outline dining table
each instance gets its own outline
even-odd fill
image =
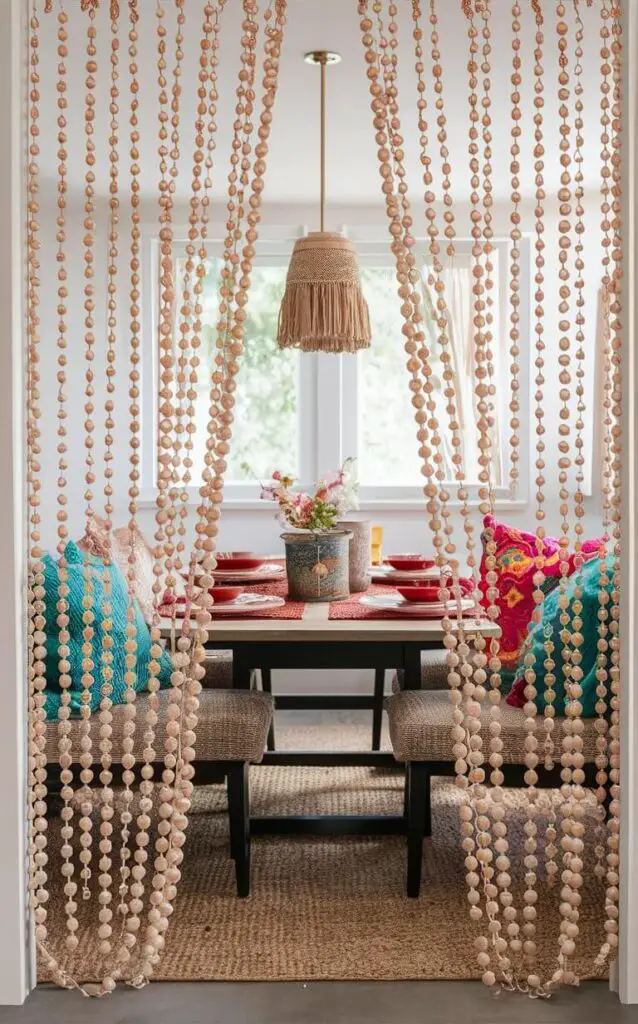
[[[256,668],[271,690],[271,675],[274,670],[293,669],[301,674],[306,670],[374,670],[375,685],[370,694],[312,692],[274,695],[276,710],[372,710],[381,714],[384,672],[396,670],[405,689],[421,689],[421,652],[443,648],[445,632],[440,618],[423,618],[371,611],[360,606],[360,596],[354,596],[347,607],[327,602],[285,605],[276,614],[221,615],[210,623],[207,650],[232,652],[232,686],[237,689],[250,689]],[[250,816],[250,834],[370,835],[405,834],[406,818],[404,813],[396,815],[318,815]],[[378,749],[358,750],[308,750],[268,749],[263,756],[262,766],[363,767],[401,771],[391,752]],[[467,638],[499,636],[499,628],[487,619],[466,617],[462,625]],[[174,638],[180,620],[166,617],[162,627],[166,639]],[[286,582],[274,586],[276,592],[286,594]],[[391,587],[370,588],[387,594]],[[454,617],[452,630],[458,630]]]

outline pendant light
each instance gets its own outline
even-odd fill
[[[308,352],[351,353],[370,346],[371,336],[368,308],[362,293],[357,255],[353,243],[338,233],[325,231],[326,134],[325,125],[326,66],[341,61],[339,54],[323,51],[314,51],[305,55],[306,62],[321,68],[320,230],[309,234],[295,243],[289,267],[285,292],[279,316],[278,343],[280,348],[297,348]]]

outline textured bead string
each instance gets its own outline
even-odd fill
[[[231,147],[231,167],[229,171],[226,230],[220,277],[220,298],[215,357],[212,366],[208,427],[204,458],[203,484],[200,490],[201,501],[198,507],[197,539],[191,562],[189,584],[193,585],[195,560],[202,561],[207,553],[212,552],[207,522],[218,519],[223,477],[227,467],[226,459],[230,450],[234,381],[237,370],[237,360],[230,351],[233,309],[240,258],[239,249],[245,230],[243,222],[245,214],[243,203],[244,187],[237,188],[237,166],[240,160],[242,129],[247,120],[245,107],[248,84],[254,80],[254,56],[252,49],[256,8],[250,5],[244,8],[243,43]],[[204,576],[201,581],[202,590],[209,590],[215,582],[208,572],[216,566],[212,558],[204,568]],[[248,222],[247,243],[253,246],[257,236],[256,225]],[[245,165],[242,173],[246,176],[249,168],[248,157],[252,148],[247,140],[243,157]],[[255,150],[256,160],[261,160],[258,144]],[[185,629],[189,626],[188,617],[185,622]]]
[[[578,924],[583,865],[584,759],[582,752],[582,706],[579,700],[581,689],[573,674],[572,656],[574,635],[569,610],[569,597],[567,593],[567,577],[569,573],[569,503],[568,472],[572,465],[570,445],[571,393],[571,336],[572,276],[569,263],[572,249],[572,207],[574,192],[571,169],[569,110],[570,88],[568,41],[569,26],[565,20],[566,5],[560,0],[556,6],[559,59],[558,91],[560,126],[559,157],[561,168],[559,198],[559,322],[560,407],[558,476],[562,535],[559,539],[559,558],[560,580],[558,589],[563,667],[565,679],[565,718],[563,723],[560,824],[562,835],[560,841],[563,863],[560,911],[559,966],[552,979],[554,983],[574,984],[577,979],[569,965],[579,933]]]
[[[445,222],[444,235],[448,240],[447,254],[451,258],[455,255],[455,251],[453,242],[456,234],[450,178],[451,168],[449,162],[449,151],[447,145],[447,124],[443,88],[443,71],[439,46],[438,19],[435,0],[430,0],[430,14],[429,19],[431,27],[430,38],[430,51],[432,63],[433,88],[436,95],[435,106],[437,113],[437,125],[439,130],[437,136],[441,161],[443,203],[445,208],[442,215]]]
[[[520,55],[521,7],[516,1],[511,9],[512,21],[511,129],[512,143],[510,150],[511,157],[510,268],[510,414],[510,497],[516,497],[520,475],[518,466],[520,442],[518,432],[520,428],[520,303],[521,267],[520,263],[521,217],[519,210],[520,196],[521,113],[520,104],[522,78],[521,73],[522,62]],[[538,811],[537,768],[536,708],[534,701],[537,693],[535,685],[536,681],[531,653],[524,655],[525,672],[526,728],[524,743],[526,771],[524,780],[527,786],[524,859],[526,892],[523,913],[523,940],[521,940],[516,908],[510,903],[504,907],[505,930],[513,953],[518,956],[525,950],[525,984],[532,993],[538,994],[541,980],[535,973],[535,949],[530,943],[535,939],[535,919],[531,919],[529,912],[536,889],[538,863],[535,819]],[[506,853],[507,839],[499,836]]]
[[[99,950],[104,958],[111,953],[113,884],[112,868],[114,800],[112,764],[112,684],[113,678],[112,595],[111,542],[113,507],[113,492],[112,479],[115,378],[116,369],[117,287],[119,225],[119,156],[118,152],[119,112],[119,11],[112,6],[111,14],[110,80],[109,195],[107,294],[106,398],[104,408],[104,513],[106,528],[107,558],[102,576],[103,598],[101,611],[102,619],[101,692],[99,741],[101,770],[99,776],[102,787],[100,810],[99,871],[98,882],[100,889],[99,897],[98,928]]]
[[[426,190],[424,195],[425,213],[432,265],[428,272],[428,285],[432,293],[436,316],[437,338],[441,362],[451,447],[453,451],[451,460],[457,485],[457,494],[466,537],[467,564],[476,586],[478,577],[474,532],[468,500],[469,496],[465,474],[462,439],[456,402],[455,377],[450,349],[449,328],[450,317],[446,302],[441,251],[429,152],[426,89],[424,74],[422,39],[424,34],[421,25],[422,10],[418,0],[412,2],[413,36],[415,47],[418,99],[417,105],[421,152],[420,159],[424,168],[423,179]],[[432,69],[437,95],[437,125],[443,173],[444,235],[448,239],[447,254],[451,261],[456,254],[453,204],[450,189],[451,168],[446,143],[446,124],[442,96],[442,72],[438,47],[437,16],[432,3],[430,8]],[[446,554],[455,554],[452,528],[446,518],[447,538]],[[458,614],[459,643],[464,643],[463,618]],[[478,602],[478,590],[475,588],[475,616],[480,617],[482,610]]]
[[[581,615],[583,608],[582,566],[585,561],[582,552],[583,518],[585,513],[582,486],[584,479],[583,433],[584,427],[583,414],[585,410],[583,381],[585,376],[584,367],[584,281],[583,277],[585,266],[583,253],[584,217],[583,157],[582,148],[584,144],[583,131],[582,75],[583,41],[584,31],[578,0],[574,0],[575,38],[574,84],[575,134],[574,161],[574,193],[576,218],[574,255],[575,325],[575,395],[577,399],[574,443],[575,451],[574,534],[574,584],[571,608],[571,634],[571,665],[572,697],[582,717],[582,669],[583,621]],[[573,741],[574,745],[572,778],[574,783],[574,813],[577,822],[583,822],[585,814],[585,777],[582,733],[577,733]],[[570,869],[582,875],[584,844],[581,856],[570,859]],[[572,930],[567,939],[576,937]]]
[[[218,345],[215,359],[218,402],[213,422],[220,426],[220,436],[231,429],[233,418],[232,409],[220,399],[224,388],[235,389],[224,377],[229,372],[228,363],[233,361],[231,334],[232,327],[233,307],[241,265],[239,250],[246,214],[246,191],[249,183],[248,174],[251,143],[245,132],[253,111],[255,72],[254,55],[247,49],[245,65],[240,77],[237,94],[236,118],[234,122],[228,195],[224,266],[221,271],[222,297],[218,327]]]
[[[620,796],[620,650],[619,621],[621,530],[622,410],[622,308],[621,299],[623,267],[621,205],[622,187],[621,110],[622,60],[622,34],[621,11],[618,3],[612,3],[609,13],[605,7],[602,13],[611,17],[611,40],[613,93],[611,113],[611,221],[612,235],[610,292],[612,385],[612,449],[613,461],[612,512],[614,565],[609,626],[611,655],[610,677],[611,701],[611,719],[609,732],[610,798],[608,822],[607,851],[605,942],[598,958],[601,963],[618,945]]]
[[[166,10],[161,0],[156,7],[158,48],[159,128],[158,132],[160,232],[160,309],[159,314],[160,366],[158,468],[157,484],[154,577],[154,608],[150,632],[151,646],[148,667],[148,707],[145,719],[143,762],[139,790],[140,794],[130,890],[131,896],[127,929],[135,935],[140,932],[149,854],[151,817],[153,805],[156,729],[158,721],[160,659],[162,655],[161,626],[158,609],[163,582],[162,577],[166,570],[166,585],[169,586],[171,549],[166,534],[168,496],[166,492],[171,477],[167,453],[170,446],[171,418],[173,414],[170,387],[172,380],[172,337],[173,293],[172,217],[175,176],[169,173],[169,131],[167,125],[171,123],[173,148],[177,147],[179,140],[179,105],[184,16],[181,2],[177,4],[177,23],[172,81],[172,115],[168,113],[169,102],[166,57],[168,32],[164,22]],[[139,952],[143,966],[149,955],[149,944],[146,938]],[[160,804],[158,830],[162,835],[165,823]],[[149,891],[148,899],[153,904],[158,895],[157,890]],[[170,703],[174,704],[173,680],[171,676]],[[142,968],[142,975],[147,976],[147,972]],[[166,745],[170,738],[167,732]]]
[[[417,407],[420,421],[419,440],[423,446],[422,455],[434,464],[433,475],[438,482],[438,500],[431,508],[431,525],[438,549],[447,564],[456,552],[448,505],[449,495],[445,487],[445,463],[433,387],[430,378],[430,352],[423,327],[422,300],[420,289],[415,288],[411,296],[413,312],[412,319],[415,329],[416,354],[424,376],[423,389],[428,416],[424,413],[424,406]],[[388,4],[388,39],[385,35],[380,11],[376,10],[388,116],[388,136],[403,214],[401,219],[402,235],[394,234],[395,241],[404,247],[408,267],[418,275],[416,283],[420,286],[420,273],[411,249],[414,244],[412,233],[412,219],[403,156],[403,141],[399,117],[397,72],[398,26],[396,20],[398,9],[396,3]],[[412,3],[413,17],[417,19],[414,29],[417,57],[419,128],[421,132],[421,161],[424,169],[426,217],[431,224],[433,215],[430,186],[432,181],[426,136],[428,125],[424,118],[424,89],[421,39],[423,34],[418,21],[421,12],[418,4]],[[450,594],[448,578],[442,573],[440,583],[440,599],[446,603],[454,595],[457,599],[461,634],[459,641],[464,642],[460,604],[461,596],[457,585]],[[445,330],[447,322],[445,303],[441,299],[439,311],[441,315],[439,325],[446,343]],[[454,439],[454,413],[450,412],[452,434]],[[432,247],[438,248],[435,240]]]
[[[521,12],[520,3],[512,4],[512,56],[511,129],[512,143],[510,149],[511,196],[510,233],[511,240],[509,277],[510,329],[510,427],[510,496],[513,500],[517,494],[520,472],[518,467],[520,442],[519,434],[520,426],[520,382],[519,378],[520,368],[520,295],[521,269],[520,265],[521,217],[519,210],[520,197],[520,146],[521,130],[520,88],[522,83],[520,49],[520,22]]]
[[[221,0],[217,7],[207,4],[204,10],[205,17],[201,47],[198,98],[198,116],[195,127],[196,141],[193,164],[193,180],[189,219],[189,227],[183,285],[179,344],[180,352],[178,375],[182,389],[182,400],[186,399],[184,434],[184,470],[181,480],[179,519],[175,566],[177,572],[182,569],[189,501],[188,488],[192,481],[194,439],[196,431],[196,410],[199,358],[201,338],[202,295],[208,257],[207,245],[213,158],[216,145],[216,124],[218,93],[217,78],[220,22],[219,17],[225,6],[225,0]],[[191,368],[188,377],[188,387],[185,392],[187,366]]]
[[[183,52],[184,0],[176,0],[177,22],[170,105],[171,115],[168,111],[169,96],[166,72],[167,29],[165,24],[166,8],[162,0],[157,5],[159,116],[159,144],[158,148],[160,176],[159,189],[160,309],[159,313],[160,377],[158,433],[157,502],[155,539],[157,544],[154,591],[157,605],[161,603],[161,590],[174,591],[176,582],[172,573],[173,533],[172,516],[174,512],[168,491],[172,480],[172,435],[177,418],[174,390],[174,314],[175,292],[172,219],[178,168],[179,146],[179,121]],[[152,639],[158,645],[161,633],[154,622]],[[169,148],[169,120],[171,128]],[[162,567],[162,555],[165,563]]]
[[[57,510],[58,594],[56,623],[58,627],[58,662],[60,693],[60,704],[58,710],[58,753],[59,757],[62,807],[60,812],[62,844],[60,850],[62,859],[61,872],[64,882],[66,924],[67,928],[66,947],[72,953],[77,947],[77,921],[75,917],[77,886],[73,861],[73,761],[70,737],[70,709],[71,693],[68,599],[69,589],[65,550],[68,541],[67,484],[68,463],[66,395],[67,373],[67,308],[68,295],[65,245],[66,237],[66,131],[67,87],[66,80],[67,34],[61,11],[58,28],[58,126],[65,139],[59,138],[57,203],[58,209],[57,225],[58,299],[57,372],[58,394],[57,419],[58,452]]]
[[[535,398],[536,440],[535,446],[536,548],[533,600],[534,606],[530,623],[530,631],[541,622],[544,598],[545,568],[544,544],[546,533],[544,525],[545,513],[545,428],[544,423],[545,347],[544,238],[545,231],[544,126],[544,27],[542,11],[535,8],[534,87],[534,115],[535,229],[535,271],[534,282],[536,354]],[[543,751],[546,771],[554,768],[553,752],[554,704],[555,698],[552,628],[549,624],[544,630],[544,710],[542,726],[544,734]],[[545,869],[548,885],[553,886],[558,869],[555,858],[558,851],[556,844],[557,832],[554,802],[550,793],[548,823],[546,828]],[[526,704],[531,706],[537,695],[533,652],[527,644],[523,660]],[[530,717],[536,714],[530,707]]]
[[[160,437],[159,474],[165,482],[164,504],[157,520],[160,527],[164,525],[165,585],[168,592],[174,593],[177,582],[174,563],[175,545],[176,490],[170,484],[179,478],[181,459],[181,400],[179,396],[180,385],[176,382],[174,322],[176,299],[175,265],[173,255],[173,197],[177,181],[180,150],[179,123],[181,88],[180,81],[183,56],[183,28],[185,21],[183,0],[177,0],[177,30],[175,40],[175,62],[171,95],[171,163],[168,171],[169,183],[160,220],[165,226],[160,246],[165,324],[159,323],[163,349],[160,398],[164,401],[164,436]],[[168,887],[172,899],[179,876],[178,866],[183,856],[181,849],[170,849],[179,813],[179,789],[176,779],[179,769],[180,739],[184,709],[184,676],[180,669],[187,656],[188,639],[180,637],[177,642],[178,650],[172,652],[173,670],[169,695],[168,720],[164,737],[164,766],[160,791],[160,813],[159,836],[155,844],[153,891],[144,929],[145,944],[142,950],[142,976],[149,977],[148,965],[157,961],[164,944],[163,933],[168,926],[168,914],[163,918],[158,907]],[[160,169],[165,175],[164,155],[160,145]],[[163,886],[159,883],[164,877],[173,875]],[[168,324],[169,332],[163,334]]]
[[[139,166],[139,90],[137,58],[138,20],[137,4],[129,2],[128,56],[129,84],[130,206],[130,285],[128,374],[129,422],[129,544],[127,579],[128,600],[125,633],[125,698],[123,708],[124,719],[121,756],[123,789],[119,796],[121,801],[120,822],[118,908],[124,933],[116,959],[120,967],[128,962],[131,950],[136,942],[136,917],[138,894],[129,890],[131,871],[129,863],[132,856],[130,845],[135,759],[133,752],[136,726],[137,636],[134,601],[137,522],[137,500],[139,493],[140,373],[138,367],[140,363],[140,242],[141,230]]]
[[[219,321],[217,327],[216,352],[211,375],[209,418],[204,460],[203,483],[200,489],[201,500],[198,510],[197,536],[189,573],[189,589],[193,586],[196,561],[202,562],[203,574],[198,581],[202,589],[202,613],[198,618],[193,657],[199,679],[203,673],[202,662],[205,656],[203,644],[208,633],[202,628],[211,618],[208,609],[213,602],[209,592],[215,582],[210,572],[215,567],[212,523],[219,515],[218,503],[221,499],[221,484],[226,467],[234,400],[234,378],[238,370],[237,356],[229,351],[232,326],[232,311],[239,259],[239,245],[244,235],[251,248],[257,237],[258,215],[255,208],[249,213],[245,227],[244,191],[249,184],[252,127],[250,122],[254,97],[256,6],[248,4],[244,9],[243,42],[231,152],[231,165],[228,181],[227,219],[220,287]],[[265,167],[263,159],[268,149],[261,140],[255,150],[257,157],[255,172],[257,178]],[[237,188],[237,168],[240,150],[243,154],[241,188]],[[269,61],[269,31],[266,27],[266,68]],[[188,612],[184,622],[184,635],[191,631]],[[266,26],[273,12],[270,7],[265,16]],[[273,97],[269,91],[263,98],[269,103]],[[241,136],[247,129],[248,134],[242,145]],[[265,106],[264,114],[271,109]]]
[[[90,7],[87,31],[84,127],[85,131],[85,162],[84,247],[85,375],[85,475],[86,520],[88,525],[93,515],[93,487],[95,482],[94,435],[95,392],[93,363],[95,358],[94,280],[95,180],[95,151],[94,128],[97,61],[95,9]],[[88,552],[84,561],[84,584],[82,601],[84,630],[82,647],[83,665],[79,734],[80,752],[79,756],[81,789],[78,795],[81,816],[79,820],[82,897],[87,901],[90,897],[92,826],[92,803],[90,785],[93,780],[91,729],[91,700],[95,683],[93,654],[94,626],[95,619],[93,574]]]
[[[171,236],[171,266],[170,271],[172,299],[171,304],[170,338],[171,346],[170,356],[173,366],[164,365],[163,372],[165,397],[172,404],[171,426],[165,438],[160,438],[161,445],[166,445],[165,450],[160,449],[159,457],[160,473],[171,471],[166,481],[168,501],[164,508],[165,519],[164,526],[165,541],[164,546],[166,578],[165,583],[167,591],[174,594],[177,582],[175,574],[175,541],[178,493],[176,487],[179,481],[181,464],[181,437],[183,429],[183,392],[176,363],[176,345],[175,328],[179,314],[175,276],[175,262],[173,256],[173,240]],[[175,65],[171,90],[171,147],[168,153],[171,161],[168,171],[170,196],[174,197],[178,175],[178,161],[180,154],[179,120],[181,89],[181,66],[183,55],[184,0],[176,0],[177,28],[175,42]],[[159,246],[162,253],[161,263],[166,273],[167,262],[163,243]]]
[[[479,433],[479,510],[482,515],[494,512],[494,490],[492,480],[493,438],[493,372],[491,347],[493,268],[492,258],[491,109],[491,6],[487,2],[481,6],[481,60],[478,64],[477,30],[471,17],[468,26],[470,49],[469,73],[471,206],[473,273],[473,293],[476,364],[477,425]],[[488,929],[500,980],[511,987],[515,979],[499,916],[502,906],[512,953],[520,952],[519,928],[509,887],[510,883],[507,832],[504,818],[501,726],[500,717],[500,674],[499,641],[493,637],[489,643],[490,690],[489,762],[491,788],[476,787],[472,795],[477,813],[478,840],[484,860],[482,865]],[[497,599],[496,546],[492,528],[484,530],[487,613],[492,622],[498,619]],[[530,957],[534,954],[533,933],[534,906],[528,902],[528,885],[523,912],[524,952]],[[489,966],[489,952],[485,949],[478,954],[479,965],[484,968],[483,979],[488,986],[494,985],[498,979]],[[481,116],[478,110],[478,70],[482,76]],[[484,162],[481,170],[479,138]],[[468,712],[476,714],[475,706],[469,705]],[[482,205],[478,189],[483,191]],[[536,980],[532,974],[530,984]]]
[[[611,581],[608,546],[610,540],[612,471],[611,467],[612,425],[611,407],[612,375],[609,323],[609,296],[603,292],[601,316],[603,323],[603,423],[602,489],[603,503],[603,543],[600,556],[600,586],[598,594],[598,633],[596,667],[596,722],[596,778],[599,822],[596,827],[594,852],[596,877],[603,880],[606,874],[604,863],[606,848],[606,806],[609,777],[608,733],[609,729],[609,613],[608,606],[610,601],[609,586]]]
[[[378,144],[384,147],[380,152],[380,159],[391,158],[393,164],[387,163],[387,172],[382,165],[383,188],[389,215],[393,249],[399,260],[399,294],[403,301],[403,313],[410,322],[405,333],[408,338],[406,348],[409,358],[407,366],[412,378],[410,383],[420,446],[419,453],[424,461],[424,475],[437,478],[439,486],[429,482],[426,488],[433,541],[438,551],[441,574],[440,599],[447,602],[451,596],[448,577],[455,551],[446,503],[449,497],[444,486],[443,458],[432,385],[430,381],[429,352],[422,327],[423,319],[420,309],[421,297],[419,289],[420,275],[411,249],[415,242],[411,234],[412,220],[407,192],[397,97],[396,55],[397,43],[396,4],[389,4],[389,41],[385,35],[382,16],[382,5],[376,2],[373,6],[378,28],[380,56],[376,57],[371,47],[372,37],[368,31],[364,38],[368,62],[376,61],[378,73],[383,73],[385,92],[375,85],[372,91]],[[429,173],[429,160],[421,145],[426,181]],[[401,198],[396,200],[391,179],[394,173],[399,180],[396,190]],[[451,629],[451,622],[446,614],[443,625]],[[413,5],[413,12],[418,19],[420,12],[418,5]],[[458,597],[458,585],[454,585],[454,594]],[[399,217],[398,202],[404,213]],[[445,558],[441,553],[442,547],[449,557]],[[422,74],[423,68],[419,62],[418,73]],[[420,381],[421,372],[425,378],[425,384]],[[414,30],[420,34],[418,23]],[[421,118],[423,130],[427,127]]]
[[[281,0],[274,0],[275,20],[271,26],[273,7],[269,7],[265,14],[266,35],[262,107],[258,133],[259,141],[255,147],[256,158],[246,221],[243,276],[236,296],[234,325],[231,329],[232,345],[229,367],[230,383],[237,372],[244,334],[245,308],[255,245],[258,238],[261,198],[272,118],[272,111],[277,93],[279,62],[287,4]],[[211,616],[209,609],[212,599],[207,592],[213,581],[210,573],[215,563],[214,559],[221,492],[220,482],[226,467],[225,459],[229,450],[230,430],[224,424],[216,435],[214,420],[209,420],[204,470],[194,558],[200,561],[203,570],[202,585],[204,596],[196,615],[195,645],[192,656],[196,669],[201,669]],[[220,384],[225,383],[218,370],[214,370],[211,379],[210,409],[216,408]],[[227,287],[223,280],[220,289],[220,316],[228,297]],[[230,262],[232,254],[226,243],[224,258],[225,265]],[[244,15],[252,13],[254,6],[245,0]],[[231,409],[234,401],[230,390],[224,397]],[[247,16],[242,26],[244,32],[251,30]],[[235,195],[235,185],[229,182],[229,196]],[[245,73],[241,70],[240,81]]]
[[[202,610],[198,611],[190,669],[187,677],[197,683],[203,676],[204,645],[208,634],[204,627],[212,620],[208,609],[212,601],[209,592],[215,582],[210,573],[214,565],[214,536],[208,529],[206,522],[210,495],[216,493],[211,487],[215,472],[221,479],[226,468],[223,458],[214,459],[215,438],[217,437],[220,389],[224,382],[215,362],[211,374],[209,422],[204,461],[203,481],[200,489],[199,520],[196,526],[196,540],[190,563],[188,587],[192,590],[196,563],[201,561],[203,573],[198,582],[201,587],[200,604]],[[234,195],[235,165],[233,158],[236,154],[241,122],[237,121],[241,112],[246,80],[250,78],[250,69],[255,9],[247,6],[244,10],[245,17],[242,26],[242,51],[237,92],[238,104],[234,126],[229,183],[229,196]],[[187,638],[191,632],[190,609],[186,611],[182,635]],[[223,276],[220,291],[220,316],[226,308],[225,284]],[[232,242],[227,239],[224,260],[227,267],[231,254],[228,247]],[[243,232],[235,228],[234,253]],[[224,446],[224,455],[229,449],[227,433],[225,440],[218,443]],[[217,348],[221,342],[218,328]],[[189,781],[188,775],[184,775],[185,781]]]

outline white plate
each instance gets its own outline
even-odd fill
[[[445,606],[442,602],[420,603],[406,601],[399,595],[389,594],[385,595],[365,595],[360,599],[360,603],[365,606],[378,611],[390,611],[405,615],[411,615],[421,618],[442,618],[446,611],[453,618],[457,611],[457,603],[453,601],[449,602]],[[461,602],[461,608],[464,615],[476,608],[473,600],[464,597]]]
[[[217,569],[213,570],[211,574],[215,580],[230,582],[238,581],[249,582],[268,582],[280,580],[285,576],[286,571],[285,566],[274,563],[265,563],[257,569],[240,571],[238,570],[223,570]]]
[[[214,604],[211,609],[212,615],[240,615],[275,609],[284,605],[286,601],[281,596],[253,594],[241,594],[235,601]],[[175,611],[175,618],[183,618],[185,614],[185,603],[179,603]],[[195,603],[192,611],[196,611]]]
[[[246,593],[241,595],[234,602],[226,602],[214,605],[211,610],[214,615],[225,614],[246,614],[259,611],[271,610],[282,606],[286,603],[284,598],[273,595],[265,595]]]
[[[430,580],[440,578],[440,571],[438,567],[434,566],[424,570],[397,570],[388,565],[383,564],[370,567],[369,571],[373,579],[379,582],[387,581],[390,582],[404,582]]]

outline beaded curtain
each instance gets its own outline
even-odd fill
[[[220,194],[216,132],[221,90],[218,65],[227,1],[156,0],[156,81],[142,80],[138,63],[140,0],[83,0],[67,7],[59,0],[30,0],[27,175],[29,599],[29,834],[31,902],[38,952],[59,984],[103,996],[120,981],[143,986],[161,957],[180,879],[193,785],[198,703],[214,595],[215,552],[254,259],[286,16],[286,0],[243,0],[230,163],[226,182],[224,242],[204,462],[191,546],[187,526],[196,427],[195,400],[202,359],[203,297],[212,203]],[[358,11],[381,179],[401,310],[408,379],[424,482],[424,503],[440,573],[440,599],[458,608],[443,620],[454,722],[449,742],[464,800],[459,814],[471,916],[477,925],[476,956],[485,983],[547,996],[557,985],[577,982],[570,964],[578,939],[585,801],[580,654],[584,435],[583,231],[583,28],[579,2],[527,1],[535,19],[534,47],[524,52],[520,1],[497,8],[511,25],[511,54],[492,55],[493,1],[461,0],[467,28],[468,167],[451,167],[436,0],[350,0]],[[534,81],[534,394],[537,543],[533,624],[542,620],[546,475],[557,473],[561,519],[560,637],[546,637],[546,674],[537,681],[531,655],[525,655],[525,890],[521,907],[513,898],[503,795],[499,640],[465,635],[457,568],[462,554],[478,583],[475,511],[464,469],[445,289],[444,258],[455,256],[456,227],[452,180],[461,176],[471,204],[473,330],[480,516],[494,512],[493,427],[498,390],[509,387],[511,483],[519,478],[521,438],[521,194],[521,84],[524,74]],[[156,89],[156,213],[159,244],[159,362],[154,591],[147,711],[138,717],[136,706],[136,634],[132,599],[127,613],[125,722],[121,750],[114,751],[112,739],[113,640],[109,644],[110,574],[106,563],[102,583],[102,654],[94,664],[95,611],[88,558],[84,578],[82,710],[77,751],[71,744],[67,541],[69,474],[83,474],[86,516],[102,509],[110,543],[116,494],[113,466],[117,410],[127,409],[129,525],[134,536],[140,500],[142,217],[142,148],[152,126],[140,123],[140,90]],[[596,788],[599,809],[594,870],[603,882],[606,920],[599,965],[615,952],[618,939],[619,753],[619,557],[621,456],[620,11],[615,0],[599,0],[600,112],[587,112],[600,141],[600,208],[603,239],[603,543],[598,618]],[[56,611],[61,698],[57,727],[62,806],[58,820],[47,817],[46,654],[42,486],[41,317],[56,316],[58,589]],[[492,204],[492,62],[511,62],[509,309],[509,381],[498,385],[494,371],[494,234]],[[44,88],[56,93],[56,250],[45,269],[56,278],[54,309],[41,308],[41,96]],[[69,68],[73,59],[83,64],[84,166],[81,281],[70,275],[68,185]],[[166,734],[157,733],[161,640],[160,601],[184,573],[202,589],[174,639]],[[553,682],[557,658],[567,667],[567,717],[561,744],[562,786],[541,840],[537,766],[554,762]],[[550,145],[559,153],[559,307],[545,308],[545,166]],[[536,970],[537,888],[555,884],[560,913],[556,971],[544,978]],[[95,908],[92,932],[102,983],[81,987],[73,976],[73,959],[84,909]],[[183,275],[175,266],[175,203],[183,145],[193,153]],[[96,161],[108,161],[108,250],[104,281],[96,281]],[[195,21],[200,41],[195,123],[184,124],[182,86],[185,33]],[[83,396],[70,398],[68,315],[74,301],[83,306]],[[49,948],[48,891],[63,886],[68,963],[57,962]],[[424,330],[421,272],[414,254],[415,237],[425,234],[429,245],[428,285],[435,298],[435,331]],[[484,533],[487,572],[482,586],[489,619],[497,619],[498,581],[493,530]],[[399,33],[413,38],[416,96],[399,100]],[[69,464],[69,401],[81,401],[85,412],[83,466]],[[56,20],[55,81],[41,80],[40,34],[43,15]],[[403,135],[416,125],[424,191],[417,196],[407,180]],[[546,397],[560,401],[558,456],[549,451],[543,423]],[[47,843],[51,830],[60,830],[62,878],[49,877]],[[432,381],[433,356],[441,361],[447,422],[439,422]],[[96,93],[108,78],[108,136],[96,132]],[[97,60],[99,8],[109,10],[109,63]],[[548,89],[561,114],[558,138],[546,137],[544,111]],[[89,694],[99,688],[99,750],[91,745]],[[549,320],[560,332],[558,370],[545,361]],[[69,53],[69,20],[82,18],[83,54]],[[455,483],[445,481],[443,433],[452,442]],[[106,332],[96,320],[96,294],[107,288]],[[567,594],[568,548],[573,539],[577,587]],[[479,718],[483,703],[490,706],[489,743],[484,750]],[[450,503],[459,503],[463,525],[459,541]],[[115,338],[125,330],[127,362],[122,364]],[[133,756],[136,732],[145,736],[143,758]],[[543,685],[547,711],[539,715],[534,698]],[[133,594],[135,553],[131,546],[128,586]],[[122,764],[121,787],[113,787],[115,762]]]

